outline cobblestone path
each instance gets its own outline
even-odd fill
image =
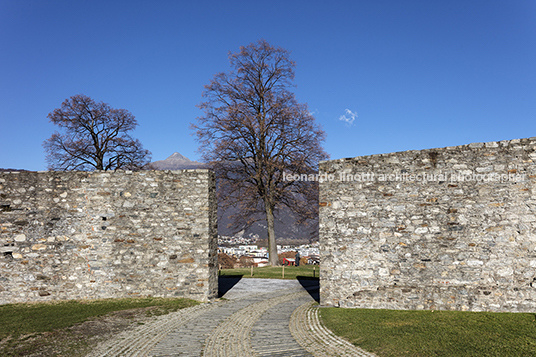
[[[154,320],[133,330],[126,331],[96,348],[88,357],[145,356],[157,357],[172,356],[237,357],[246,356],[271,357],[294,356],[298,357],[313,356],[374,356],[337,337],[322,326],[318,318],[318,311],[310,294],[296,281],[286,281],[276,282],[265,279],[245,279],[225,295],[229,300],[203,304],[158,317]]]

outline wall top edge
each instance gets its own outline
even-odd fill
[[[133,174],[142,175],[160,173],[168,173],[175,174],[186,173],[190,172],[209,173],[214,171],[207,169],[183,169],[181,170],[148,170],[140,171],[118,170],[115,171],[111,170],[107,171],[103,170],[85,171],[6,171],[0,172],[0,175],[5,174],[65,174],[106,174],[125,175],[129,175]]]
[[[367,155],[345,158],[319,161],[319,164],[326,164],[340,162],[357,160],[375,157],[383,157],[400,155],[406,153],[411,153],[439,151],[443,151],[470,150],[484,148],[488,148],[507,147],[512,145],[536,143],[536,137],[532,137],[526,138],[508,140],[485,142],[476,142],[468,144],[455,146],[450,146],[438,148],[433,148],[418,150],[410,150],[387,153]]]

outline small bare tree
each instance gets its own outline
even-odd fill
[[[138,169],[149,168],[151,153],[143,148],[139,140],[132,138],[128,133],[136,128],[137,122],[132,114],[124,109],[115,109],[102,102],[97,103],[90,97],[83,95],[75,95],[64,101],[60,107],[47,115],[50,121],[63,129],[64,133],[55,132],[52,136],[43,143],[47,156],[48,170],[95,170]]]
[[[294,74],[295,63],[289,59],[289,51],[274,47],[263,40],[240,48],[239,53],[229,53],[232,72],[216,74],[210,84],[206,86],[203,96],[206,100],[198,106],[205,112],[192,127],[196,132],[203,160],[210,163],[216,172],[218,183],[218,195],[225,208],[232,206],[239,208],[239,213],[233,217],[236,224],[245,226],[252,223],[252,217],[264,216],[267,221],[270,265],[278,265],[278,259],[274,227],[274,213],[283,206],[289,207],[301,221],[314,218],[318,209],[318,183],[287,179],[289,174],[315,174],[319,161],[328,157],[321,145],[326,135],[319,127],[305,104],[300,104],[289,90]]]

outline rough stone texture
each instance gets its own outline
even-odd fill
[[[209,170],[182,170],[184,171],[100,172],[22,172],[0,173],[0,304],[18,302],[86,298],[133,297],[137,296],[186,297],[204,301],[217,297],[217,224],[214,175]]]
[[[493,311],[536,311],[536,164],[536,138],[530,138],[418,151],[411,151],[328,161],[320,163],[320,174],[324,179],[320,187],[321,305],[367,308]],[[428,182],[421,180],[425,174]]]

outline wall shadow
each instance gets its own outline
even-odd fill
[[[318,278],[314,278],[307,276],[297,276],[296,278],[298,281],[302,286],[310,295],[315,301],[319,303],[320,302],[319,293],[319,280]]]
[[[230,277],[223,276],[219,276],[218,279],[218,298],[220,298],[221,297],[231,289],[242,279],[243,275],[238,275],[234,276],[228,276]]]

